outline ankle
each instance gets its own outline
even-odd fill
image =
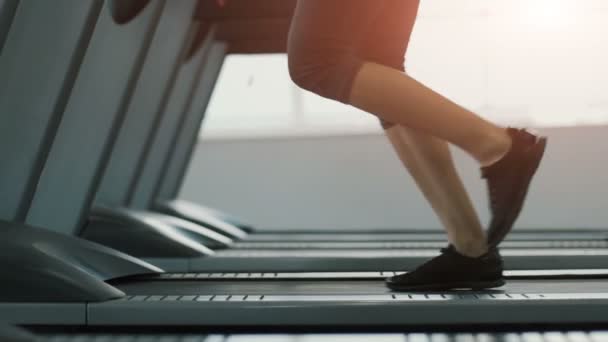
[[[497,162],[503,158],[508,152],[511,148],[512,142],[511,138],[507,132],[505,128],[501,128],[495,132],[487,139],[486,138],[487,143],[481,146],[483,148],[477,156],[477,159],[483,168],[491,165]]]
[[[463,255],[468,257],[475,258],[482,256],[488,252],[488,247],[485,239],[469,239],[471,240],[456,241],[452,243],[457,252]]]

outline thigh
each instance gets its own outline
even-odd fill
[[[388,0],[298,0],[295,12],[292,21],[289,38],[290,51],[305,49],[310,51],[335,50],[344,50],[355,53],[368,36],[368,29],[374,22],[378,22],[383,11],[384,3]]]
[[[404,71],[405,57],[418,12],[419,4],[419,0],[383,0],[384,5],[379,13],[375,18],[366,31],[365,36],[359,46],[358,52],[362,59],[375,62],[390,67]]]

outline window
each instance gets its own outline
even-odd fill
[[[503,125],[564,126],[608,123],[608,48],[605,43],[608,36],[608,2],[600,0],[423,0],[407,56],[407,68],[409,74],[449,98],[484,117]],[[352,107],[322,98],[297,88],[289,79],[286,55],[234,55],[227,58],[208,110],[203,132],[205,137],[268,136],[369,133],[381,131],[377,119]]]

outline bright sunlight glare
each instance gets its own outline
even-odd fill
[[[540,29],[557,29],[569,26],[575,18],[577,7],[576,1],[570,0],[528,0],[523,3],[522,13],[524,21],[533,27]]]

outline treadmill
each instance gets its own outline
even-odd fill
[[[299,231],[273,232],[254,229],[252,225],[243,222],[224,213],[176,198],[198,136],[199,129],[213,86],[202,87],[197,96],[186,100],[191,102],[183,105],[189,109],[180,120],[174,119],[165,119],[159,126],[156,134],[157,138],[149,142],[148,159],[137,166],[127,166],[131,170],[139,167],[139,178],[131,184],[133,192],[127,206],[139,209],[153,209],[192,221],[211,228],[234,239],[247,241],[243,247],[250,248],[249,242],[308,242],[312,241],[339,242],[385,242],[421,240],[440,241],[446,240],[442,231],[396,229],[392,230],[348,231],[315,231],[305,230]],[[226,22],[237,19],[243,21],[242,33],[222,29],[217,38],[232,46],[228,52],[249,53],[285,52],[285,36],[294,7],[295,1],[275,1],[253,6],[245,1],[231,1],[221,6],[213,2],[204,2],[197,14],[202,22]],[[507,238],[511,240],[583,240],[593,241],[606,240],[608,236],[605,231],[586,229],[577,229],[558,231],[546,229],[520,231],[516,230]],[[258,32],[269,22],[273,22],[273,33]],[[263,40],[265,44],[253,45]],[[308,245],[303,248],[314,248]],[[289,248],[297,248],[293,244]]]
[[[69,0],[58,0],[51,5],[44,2],[26,2],[13,23],[22,29],[32,22],[41,22],[53,26],[55,30],[31,29],[62,49],[40,62],[40,55],[48,54],[47,46],[37,44],[19,45],[26,29],[11,30],[0,65],[0,71],[9,76],[0,83],[2,93],[19,90],[19,83],[13,89],[11,81],[18,82],[32,60],[45,65],[29,75],[28,99],[11,96],[2,97],[22,106],[40,105],[39,99],[56,106],[43,106],[45,123],[56,123],[47,127],[41,127],[42,112],[6,112],[0,134],[11,144],[0,144],[3,154],[16,157],[10,148],[21,142],[17,161],[34,161],[13,174],[3,167],[0,180],[12,185],[13,195],[1,204],[3,220],[0,224],[0,284],[0,318],[10,324],[115,327],[161,327],[201,325],[219,327],[291,326],[348,327],[413,327],[521,324],[604,324],[608,319],[603,314],[608,308],[608,282],[600,270],[576,276],[585,280],[563,279],[564,275],[553,275],[553,281],[516,276],[503,291],[432,293],[389,293],[381,281],[357,281],[352,287],[345,281],[250,281],[178,280],[161,277],[162,270],[139,259],[74,236],[81,225],[97,187],[94,176],[100,173],[110,148],[113,122],[125,114],[127,105],[118,105],[133,95],[136,81],[151,58],[147,58],[167,36],[162,34],[178,28],[191,2],[152,1],[129,22],[117,23],[107,2],[79,1],[77,7]],[[103,80],[113,85],[100,92],[92,85],[103,85]],[[87,144],[71,143],[76,136],[87,139]],[[94,129],[82,130],[91,120],[95,116]],[[35,190],[23,191],[28,184],[36,184]],[[51,136],[41,145],[42,136]],[[39,78],[51,83],[36,82]],[[34,114],[40,120],[30,120]],[[5,122],[15,122],[10,128]]]
[[[367,272],[408,270],[437,254],[440,243],[431,241],[393,243],[356,243],[348,242],[306,245],[306,249],[296,250],[291,244],[281,249],[275,247],[244,249],[230,238],[210,231],[209,226],[202,226],[174,217],[125,208],[131,198],[146,198],[145,193],[152,193],[153,184],[144,191],[142,179],[151,178],[146,175],[162,169],[161,157],[166,154],[155,151],[154,146],[168,146],[179,134],[167,131],[163,127],[175,126],[193,113],[203,113],[227,49],[226,43],[216,41],[221,38],[221,28],[198,26],[198,31],[191,32],[194,43],[184,48],[186,57],[176,70],[164,67],[161,60],[150,60],[161,65],[142,69],[142,81],[137,83],[120,131],[114,134],[116,142],[104,174],[97,176],[102,178],[100,189],[95,196],[96,209],[91,212],[83,229],[79,231],[80,236],[147,260],[172,272],[287,272],[318,271],[348,272],[355,271]],[[508,269],[603,268],[608,250],[602,241],[555,242],[551,241],[509,241],[515,248],[505,247],[504,254]],[[135,164],[144,165],[145,174],[139,177]],[[81,159],[94,158],[94,153],[88,152]],[[130,191],[134,182],[140,190]],[[73,157],[83,152],[70,151]],[[99,140],[107,140],[103,135]],[[166,88],[160,86],[168,83]]]
[[[205,326],[217,328],[298,328],[317,327],[327,329],[336,326],[355,328],[428,328],[448,325],[461,328],[473,325],[493,326],[516,325],[563,326],[567,324],[605,324],[608,319],[603,313],[608,309],[608,282],[605,275],[583,275],[573,279],[542,279],[512,278],[502,290],[474,292],[391,293],[381,280],[201,280],[166,280],[154,274],[154,267],[98,245],[51,231],[13,223],[9,228],[2,224],[2,250],[17,256],[26,264],[40,266],[18,272],[10,268],[4,256],[1,261],[5,271],[11,272],[12,278],[4,277],[4,287],[0,304],[0,318],[12,324],[53,326],[124,327],[166,327]],[[15,285],[27,283],[26,279],[44,283],[45,287]],[[45,244],[45,248],[36,250],[35,245]]]

